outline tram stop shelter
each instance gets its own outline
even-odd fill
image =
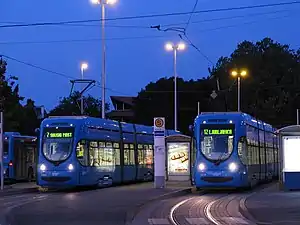
[[[284,127],[276,131],[279,135],[279,179],[282,186],[284,190],[300,190],[300,125],[292,125],[290,126]]]
[[[185,135],[177,134],[173,135],[167,136],[165,140],[166,144],[167,156],[166,158],[167,172],[166,176],[167,180],[172,181],[189,181],[191,178],[191,145],[192,145],[191,141],[191,137]]]

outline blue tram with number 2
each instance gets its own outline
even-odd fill
[[[96,118],[86,117],[75,117],[55,117],[46,119],[42,122],[40,130],[39,145],[38,174],[37,184],[43,187],[58,188],[81,186],[90,186],[95,185],[99,186],[110,185],[114,183],[122,183],[149,180],[153,180],[153,173],[154,153],[153,148],[154,142],[153,127],[120,122]],[[170,135],[180,133],[166,129],[166,135]]]
[[[201,113],[195,120],[193,128],[195,159],[193,167],[193,183],[198,189],[205,188],[213,188],[224,187],[233,188],[252,187],[258,183],[270,180],[278,176],[278,138],[275,133],[275,129],[270,125],[258,120],[247,114],[236,112],[214,112],[210,113]]]

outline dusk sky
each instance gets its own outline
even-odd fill
[[[182,23],[187,22],[189,15],[141,19],[107,21],[106,34],[107,44],[107,100],[110,95],[121,95],[136,96],[138,92],[150,82],[154,82],[160,78],[172,76],[172,53],[165,51],[164,46],[167,41],[180,41],[176,32],[160,32],[154,29],[146,28],[152,25]],[[100,22],[77,25],[1,28],[0,43],[0,55],[5,55],[50,70],[76,78],[80,77],[80,61],[88,61],[89,67],[84,76],[89,79],[94,79],[100,82],[101,76],[101,33]],[[300,4],[295,5],[257,9],[240,10],[221,12],[194,14],[187,32],[194,44],[203,51],[214,64],[220,56],[229,56],[238,43],[244,40],[257,41],[265,37],[269,37],[284,44],[288,44],[295,49],[300,47],[299,42],[300,32],[298,28]],[[76,20],[101,19],[101,7],[90,4],[89,0],[60,0],[44,1],[30,0],[28,1],[2,1],[0,12],[0,25],[15,23],[53,22]],[[59,98],[70,94],[71,82],[65,77],[49,73],[8,59],[8,75],[19,76],[20,92],[22,96],[35,100],[37,105],[45,105],[46,109],[50,110],[59,102]],[[120,0],[117,4],[106,8],[107,18],[191,11],[196,0]],[[191,45],[186,50],[178,54],[178,75],[186,79],[197,79],[208,75],[208,67],[212,65]],[[197,10],[224,8],[275,3],[280,2],[275,0],[199,0]],[[95,97],[101,97],[101,90],[98,86],[88,92]],[[202,21],[227,17],[239,16],[239,18],[208,21]]]

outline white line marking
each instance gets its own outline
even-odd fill
[[[148,223],[152,225],[169,225],[170,223],[168,219],[162,218],[151,218],[153,219],[148,219]]]
[[[194,198],[195,197],[190,197],[192,198],[189,198],[180,202],[173,206],[170,212],[169,217],[173,225],[179,225],[175,220],[174,214],[175,210],[188,201]]]
[[[189,224],[194,225],[207,225],[210,223],[204,218],[186,218],[186,220],[187,220]]]

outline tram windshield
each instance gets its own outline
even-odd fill
[[[74,131],[74,128],[45,128],[44,130],[43,141],[42,150],[44,155],[48,160],[56,162],[61,161],[62,161],[68,158],[72,151],[72,147]]]
[[[232,152],[233,151],[234,131],[234,125],[230,124],[231,125],[206,125],[202,127],[201,128],[201,151],[206,158],[210,160],[224,160],[228,158]]]

